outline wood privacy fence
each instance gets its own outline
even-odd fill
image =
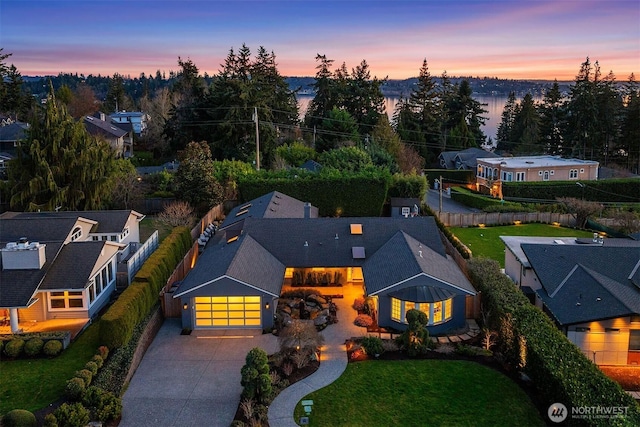
[[[165,317],[180,317],[182,309],[180,299],[174,299],[173,295],[176,288],[175,284],[184,279],[196,263],[199,253],[199,247],[197,242],[194,242],[190,249],[176,267],[163,288],[160,293],[160,299],[163,313]],[[214,221],[221,220],[224,216],[224,206],[221,204],[214,207],[201,218],[197,225],[192,228],[191,233],[192,240],[195,241],[208,225]]]
[[[509,213],[498,212],[490,213],[483,212],[473,213],[466,213],[436,212],[435,214],[444,225],[448,227],[465,227],[476,226],[480,224],[492,225],[505,224],[513,224],[517,221],[524,223],[538,222],[543,223],[557,223],[563,226],[574,227],[576,222],[574,216],[570,214],[565,214],[545,212]]]

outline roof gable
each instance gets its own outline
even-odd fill
[[[305,203],[299,200],[277,191],[272,192],[237,206],[231,210],[221,225],[221,228],[225,228],[249,218],[305,218]],[[313,218],[318,218],[318,208],[310,206],[309,216]]]

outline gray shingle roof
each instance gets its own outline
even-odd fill
[[[92,270],[99,258],[106,243],[105,241],[83,241],[81,242],[73,242],[66,245],[61,249],[54,263],[48,271],[39,289],[44,290],[56,290],[60,289],[75,290],[81,290],[85,288]]]
[[[221,229],[249,218],[304,218],[305,203],[299,200],[279,192],[274,191],[272,192],[237,206],[229,213],[221,225]],[[310,211],[310,215],[313,219],[318,217],[318,208],[311,206]]]
[[[364,263],[363,272],[366,288],[369,295],[380,293],[418,275],[425,275],[434,280],[429,284],[433,286],[448,284],[459,289],[458,293],[475,294],[475,290],[455,263],[443,253],[438,253],[425,244],[419,241],[402,231],[398,231],[378,250]]]
[[[319,172],[322,168],[323,166],[319,163],[311,159],[310,159],[305,162],[298,168],[303,169],[313,172]]]
[[[100,135],[105,136],[111,138],[118,138],[123,137],[128,132],[120,128],[111,123],[107,122],[95,117],[89,116],[85,116],[84,120],[84,124],[88,132],[93,135]]]
[[[5,126],[0,126],[0,141],[5,142],[3,141],[10,142],[21,140],[26,138],[26,131],[28,128],[28,124],[19,122],[15,122]]]
[[[640,314],[640,290],[632,283],[633,271],[640,260],[640,247],[600,246],[573,245],[569,246],[555,245],[523,244],[522,247],[543,288],[535,291],[560,324],[572,324],[636,314]]]
[[[33,222],[33,220],[38,219],[49,221],[55,218],[59,218],[72,219],[74,223],[78,217],[86,218],[98,222],[97,227],[91,231],[95,233],[119,233],[123,231],[131,213],[134,212],[134,215],[140,215],[134,211],[126,210],[102,210],[100,211],[65,211],[53,212],[49,211],[45,212],[21,212],[13,214],[13,218],[26,219]],[[48,227],[48,223],[43,227]]]
[[[61,242],[67,238],[76,222],[76,218],[73,217],[43,218],[39,221],[27,215],[19,214],[11,218],[3,215],[0,219],[0,243],[14,242],[18,240],[22,237],[27,237],[29,241],[35,241],[46,242],[57,241]]]
[[[233,242],[229,243],[223,242],[206,249],[201,255],[196,264],[183,281],[175,293],[174,298],[186,294],[224,276],[228,276],[276,296],[280,294],[285,268],[286,267],[249,235],[243,235]]]
[[[438,301],[442,301],[453,297],[455,294],[449,290],[437,287],[423,285],[421,286],[414,286],[401,289],[397,291],[390,292],[389,295],[398,299],[405,301],[409,301],[421,303],[426,302],[430,303]]]

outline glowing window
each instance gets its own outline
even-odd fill
[[[350,224],[350,231],[352,235],[359,235],[363,234],[363,229],[362,224]]]
[[[400,300],[395,298],[391,298],[391,319],[399,322],[401,321],[401,302]]]

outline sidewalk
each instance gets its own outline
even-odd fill
[[[352,337],[362,336],[366,334],[366,328],[357,327],[353,323],[357,313],[351,306],[355,298],[363,295],[362,286],[344,286],[344,298],[332,300],[338,307],[338,323],[327,327],[322,333],[325,339],[325,343],[321,350],[321,362],[318,370],[308,377],[295,383],[281,392],[274,400],[269,407],[268,414],[269,426],[274,427],[298,427],[293,417],[294,411],[298,402],[308,394],[332,383],[343,373],[347,366],[348,361],[345,341]]]

